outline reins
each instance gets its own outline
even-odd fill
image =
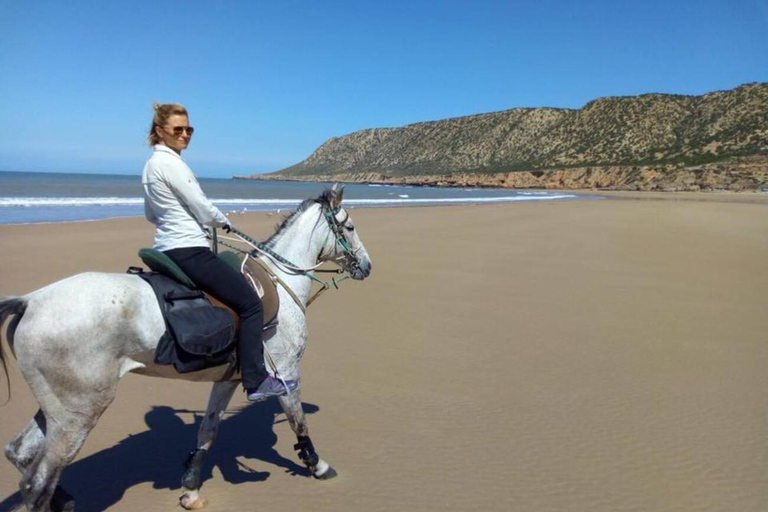
[[[322,262],[314,266],[306,268],[299,267],[272,250],[269,246],[252,238],[247,234],[230,225],[230,230],[237,238],[217,236],[216,230],[212,228],[212,240],[214,247],[222,245],[244,255],[243,263],[250,257],[263,268],[274,282],[279,284],[285,289],[305,315],[307,309],[318,297],[332,286],[339,290],[339,284],[351,276],[347,275],[340,278],[333,277],[328,281],[324,281],[314,276],[316,272],[340,274],[344,274],[345,270],[340,268],[334,269],[318,269]],[[322,285],[307,301],[306,305],[302,303],[298,297],[288,284],[275,273],[273,269],[258,257],[259,254],[263,255],[288,274],[302,275]],[[340,228],[348,220],[348,215],[341,224],[336,221],[335,216],[339,210],[334,213],[330,208],[323,207],[323,215],[335,239],[336,244],[340,246],[345,256],[352,258],[353,264],[357,261],[355,254],[350,247]],[[252,247],[253,251],[247,251],[223,240],[244,243]]]

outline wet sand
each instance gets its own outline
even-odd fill
[[[373,261],[373,273],[367,282],[344,282],[340,291],[328,292],[309,309],[310,338],[302,366],[303,397],[317,451],[340,472],[328,483],[309,479],[293,450],[294,436],[274,402],[248,406],[238,392],[207,464],[203,492],[212,511],[272,510],[357,511],[462,511],[473,510],[551,512],[700,511],[768,511],[768,205],[766,201],[716,200],[620,200],[621,194],[603,200],[401,209],[358,209],[351,212]],[[127,375],[116,397],[62,481],[78,499],[78,511],[175,511],[183,460],[193,444],[210,385]],[[0,226],[0,296],[23,293],[72,274],[89,270],[120,272],[137,262],[136,249],[151,244],[152,228],[140,218],[78,223]],[[0,441],[6,442],[29,421],[37,407],[12,360],[13,401],[0,410]],[[18,505],[18,473],[5,459],[0,460],[0,512]],[[235,225],[257,237],[267,237],[278,218],[256,213],[233,218]]]

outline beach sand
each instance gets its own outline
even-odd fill
[[[291,447],[296,440],[274,401],[248,406],[237,392],[208,461],[203,489],[211,511],[275,510],[352,511],[514,511],[547,512],[768,511],[768,204],[760,198],[755,205],[724,194],[720,200],[623,200],[621,193],[606,199],[471,206],[351,210],[373,262],[372,276],[365,282],[344,281],[340,291],[329,291],[309,309],[310,340],[302,364],[302,388],[311,434],[319,454],[337,469],[340,477],[326,482],[309,479]],[[195,445],[196,425],[206,405],[209,385],[127,375],[117,396],[61,481],[78,500],[78,511],[175,511],[184,457]],[[141,218],[76,223],[0,226],[0,296],[24,293],[71,274],[91,270],[118,272],[138,263],[136,249],[151,244],[152,227]],[[12,401],[0,410],[0,441],[6,442],[29,421],[37,406],[11,359]],[[4,458],[0,462],[0,512],[18,503],[18,473]],[[233,217],[235,225],[259,238],[269,235],[278,217],[255,213]]]

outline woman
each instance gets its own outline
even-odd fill
[[[178,104],[171,103],[154,106],[155,113],[147,138],[154,151],[143,168],[142,180],[145,202],[145,216],[157,227],[154,239],[154,248],[165,253],[180,267],[201,290],[209,293],[234,310],[240,317],[238,352],[243,385],[249,402],[261,401],[271,396],[283,395],[296,388],[296,381],[290,380],[285,382],[268,375],[264,364],[262,338],[263,312],[260,298],[237,271],[214,255],[209,246],[204,226],[223,227],[227,232],[230,228],[228,220],[204,195],[195,176],[181,157],[181,153],[188,145],[194,130],[189,124],[186,108]]]

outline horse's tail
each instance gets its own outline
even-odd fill
[[[27,304],[26,299],[19,297],[8,297],[0,301],[0,328],[7,317],[11,315],[23,315],[26,310]],[[6,405],[11,399],[11,387],[10,378],[2,345],[2,338],[0,335],[0,363],[2,366],[8,390],[8,397],[2,405]]]

